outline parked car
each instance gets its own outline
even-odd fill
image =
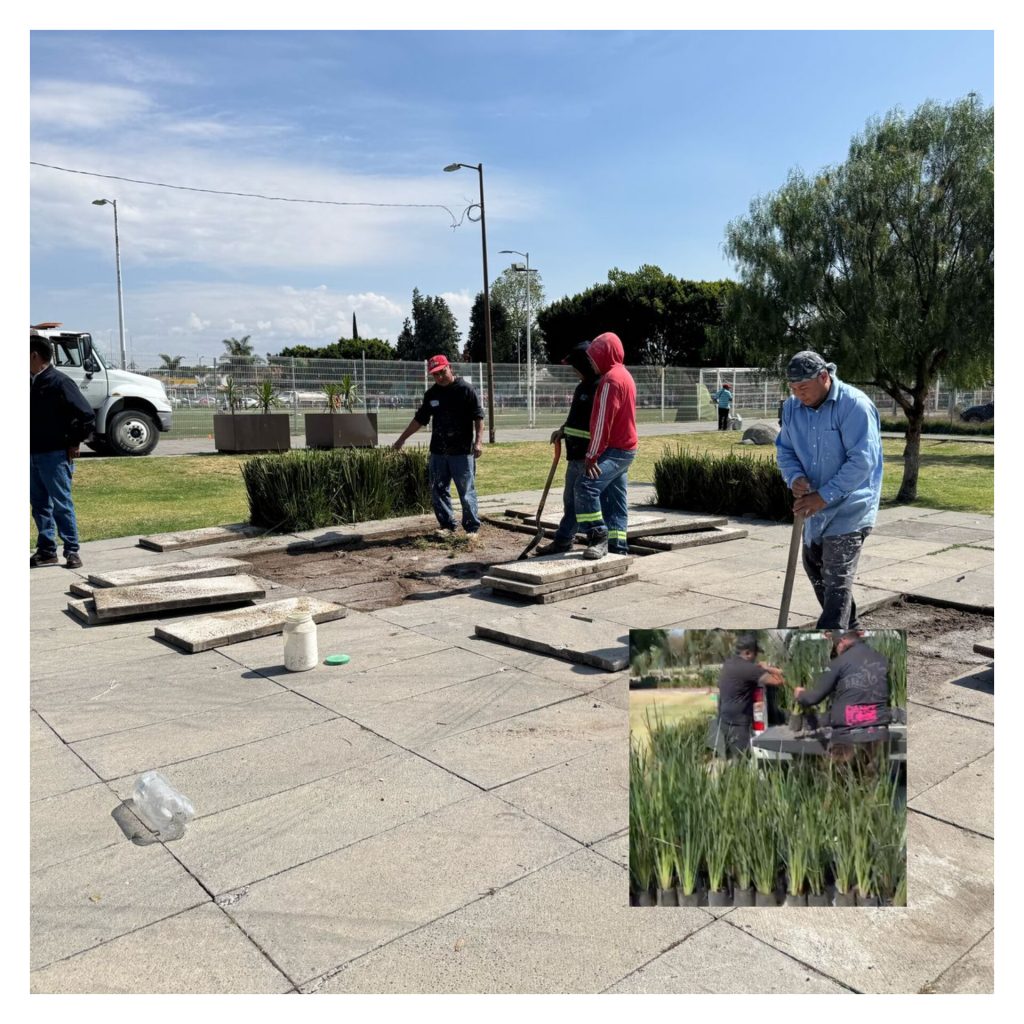
[[[981,423],[994,419],[994,401],[970,407],[960,414],[962,421],[966,422]]]

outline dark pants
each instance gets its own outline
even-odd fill
[[[856,605],[851,592],[863,542],[870,532],[870,527],[857,532],[823,537],[819,543],[804,544],[802,548],[803,566],[822,608],[816,627],[823,629],[858,628]]]
[[[476,533],[482,524],[479,518],[475,485],[475,458],[471,455],[443,455],[430,453],[428,463],[428,469],[433,509],[439,524],[442,528],[454,530],[456,525],[449,487],[454,480],[462,508],[462,524],[467,533]]]
[[[65,556],[78,553],[80,547],[74,506],[71,493],[74,462],[68,459],[66,449],[30,454],[30,502],[32,514],[38,531],[37,546],[38,553],[54,556],[57,552],[57,533],[63,539]]]
[[[728,429],[728,423],[730,416],[731,408],[718,408],[718,430],[723,431]]]

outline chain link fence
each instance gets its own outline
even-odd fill
[[[339,384],[346,375],[356,384],[355,411],[376,412],[380,434],[399,433],[409,423],[431,381],[424,362],[368,360],[322,360],[272,357],[264,362],[224,361],[215,366],[204,366],[202,359],[170,369],[155,369],[159,356],[135,356],[134,369],[163,382],[175,413],[171,437],[205,437],[213,434],[213,413],[227,410],[222,386],[230,375],[242,394],[242,408],[256,408],[255,386],[268,379],[274,384],[279,411],[292,414],[292,433],[302,434],[304,413],[326,410],[325,383]],[[779,402],[787,393],[782,382],[755,368],[695,368],[630,366],[637,388],[637,418],[639,422],[717,422],[717,411],[713,396],[725,383],[732,384],[735,411],[746,421],[777,420]],[[494,364],[494,406],[496,430],[561,425],[578,378],[570,366],[538,364],[535,368],[535,394],[530,395],[525,364]],[[928,397],[930,413],[937,418],[956,419],[960,409],[993,400],[992,386],[967,391],[950,389],[941,383]],[[453,363],[454,372],[473,382],[487,410],[487,369],[483,363]],[[902,415],[892,399],[878,388],[864,388],[884,416]]]

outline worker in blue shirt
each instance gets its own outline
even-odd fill
[[[806,516],[803,534],[803,564],[822,609],[817,626],[826,629],[856,628],[858,615],[851,591],[862,546],[874,523],[879,505],[883,468],[878,409],[863,392],[837,379],[835,366],[813,351],[802,351],[793,356],[786,369],[791,396],[783,406],[781,430],[776,441],[778,466],[794,497],[794,513]]]
[[[732,385],[727,382],[713,397],[717,404],[718,408],[718,430],[723,431],[728,429],[728,424],[730,411],[733,400]]]

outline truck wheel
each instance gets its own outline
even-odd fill
[[[86,446],[98,455],[107,456],[112,454],[111,450],[105,441],[104,441],[94,439],[89,441],[85,442]]]
[[[112,454],[118,455],[139,456],[149,454],[156,446],[158,439],[158,430],[152,417],[146,413],[130,409],[115,414],[108,423],[106,435]]]

